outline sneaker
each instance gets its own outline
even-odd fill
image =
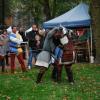
[[[28,66],[29,71],[31,68],[31,66]]]

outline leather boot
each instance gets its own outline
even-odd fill
[[[57,68],[55,65],[54,68],[53,68],[51,77],[54,82],[58,81],[57,80],[57,71],[58,73]]]
[[[66,71],[68,78],[69,83],[74,83],[73,74],[71,67],[66,67]]]
[[[62,69],[62,65],[58,65],[57,76],[57,82],[60,83],[61,81],[61,77]]]
[[[41,83],[41,79],[42,79],[44,73],[39,73],[37,77],[36,83],[39,84],[37,83]]]
[[[22,72],[27,72],[26,68],[22,68]]]
[[[13,69],[11,69],[11,73],[14,74],[15,72],[15,70]]]
[[[5,70],[5,60],[3,59],[1,60],[2,72],[6,71]]]
[[[5,66],[2,66],[2,72],[5,72]]]

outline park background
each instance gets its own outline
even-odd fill
[[[35,82],[36,78],[36,74],[38,73],[38,69],[33,68],[32,70],[26,73],[21,73],[20,71],[19,64],[17,67],[17,73],[13,75],[9,73],[2,74],[0,71],[0,100],[99,100],[100,98],[99,87],[100,79],[99,75],[100,71],[100,25],[100,17],[99,19],[100,13],[100,0],[0,0],[0,26],[8,27],[12,25],[12,24],[16,24],[19,26],[23,26],[27,30],[31,26],[33,22],[37,22],[38,24],[42,26],[42,23],[46,21],[56,17],[68,11],[76,6],[80,3],[83,2],[89,5],[89,12],[91,16],[92,20],[91,26],[95,42],[96,50],[96,58],[94,64],[86,63],[77,63],[73,66],[73,70],[75,78],[75,85],[73,86],[69,85],[67,81],[66,80],[66,76],[64,70],[63,72],[62,79],[62,83],[60,84],[54,83],[50,80],[51,70],[53,68],[50,68],[44,77],[44,81],[42,84],[38,84],[38,86]]]

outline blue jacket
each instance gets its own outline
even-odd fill
[[[17,33],[16,34],[15,33],[11,33],[10,35],[9,33],[9,40],[10,38],[9,46],[10,52],[17,53],[18,53],[18,48],[20,48],[20,45],[23,41],[21,35]],[[17,38],[17,34],[19,35],[19,38]]]

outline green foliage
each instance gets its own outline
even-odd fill
[[[76,5],[81,2],[85,2],[89,4],[90,4],[91,0],[7,0],[9,1],[11,5],[10,6],[12,14],[14,13],[16,9],[20,11],[22,14],[23,15],[25,16],[26,13],[26,17],[27,16],[31,14],[32,16],[33,18],[34,16],[35,22],[36,20],[39,24],[40,23],[46,20],[51,19],[64,13]],[[48,2],[48,6],[47,4]],[[49,17],[48,15],[49,13]]]
[[[73,64],[73,69],[75,81],[75,83],[73,86],[68,83],[66,79],[66,74],[63,68],[62,78],[62,82],[60,84],[52,82],[50,78],[51,73],[51,69],[48,70],[45,75],[43,81],[43,83],[39,84],[37,84],[35,83],[37,74],[39,70],[34,68],[30,71],[26,73],[20,73],[19,69],[16,71],[19,73],[13,74],[8,73],[2,74],[0,72],[0,100],[8,100],[7,98],[9,98],[9,100],[95,100],[99,100],[100,97],[99,92],[99,88],[100,76],[99,78],[100,69],[99,71],[100,65],[86,64],[75,64],[74,66]]]

